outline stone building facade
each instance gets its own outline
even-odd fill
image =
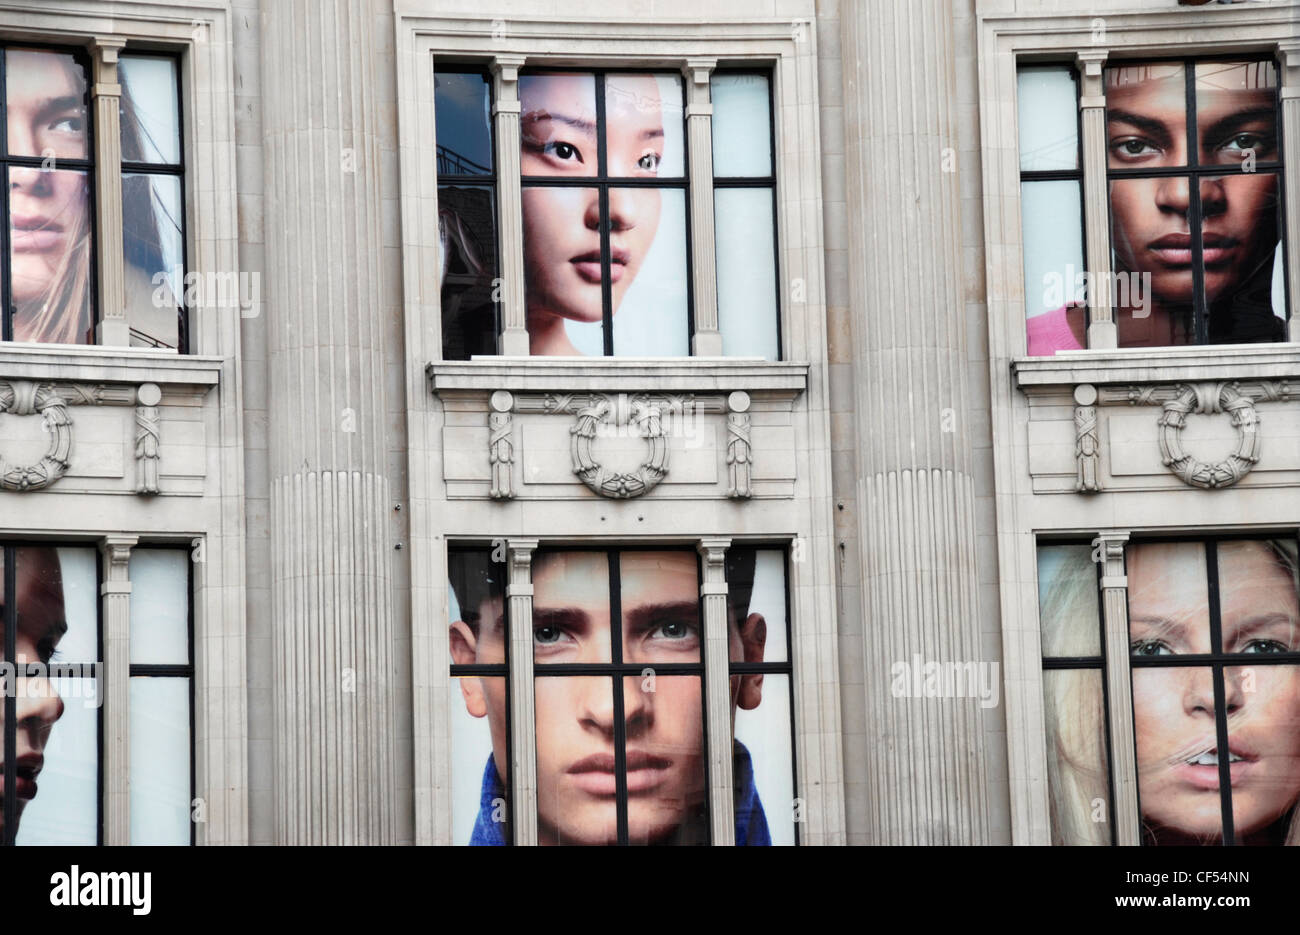
[[[1101,699],[1102,842],[1138,843],[1152,818],[1140,805],[1145,669],[1132,665],[1128,544],[1195,537],[1228,568],[1228,541],[1295,540],[1300,518],[1300,1],[1192,5],[1169,0],[1101,0],[1084,10],[1051,0],[626,0],[175,0],[0,2],[0,45],[77,51],[93,128],[80,169],[94,179],[95,341],[0,344],[1,546],[93,549],[103,687],[94,772],[102,788],[80,833],[106,844],[145,840],[147,695],[134,696],[135,677],[188,678],[190,726],[166,736],[190,745],[190,835],[196,844],[458,844],[459,681],[476,678],[508,685],[509,835],[520,845],[547,839],[545,799],[533,619],[546,549],[666,549],[697,556],[701,637],[692,665],[669,672],[699,681],[708,841],[733,844],[740,822],[728,685],[753,676],[787,689],[792,801],[764,797],[767,818],[807,844],[1000,844],[1069,841],[1057,672],[1094,671]],[[1028,355],[1025,186],[1047,180],[1076,186],[1079,266],[1101,280],[1115,272],[1110,193],[1106,99],[1117,62],[1265,62],[1278,118],[1258,169],[1275,181],[1282,341],[1131,348],[1106,286],[1087,290],[1081,350]],[[622,72],[662,75],[680,89],[680,175],[661,200],[681,207],[688,344],[679,353],[530,356],[528,197],[529,76],[592,74],[606,122]],[[185,298],[186,352],[133,341],[121,189],[140,164],[122,152],[123,62],[133,55],[174,62],[180,159],[156,160],[181,179],[183,267],[200,287]],[[482,76],[490,168],[474,184],[492,192],[494,353],[444,353],[449,223],[439,194],[452,183],[438,88],[446,72]],[[493,549],[510,626],[499,670],[454,669],[449,556],[465,548]],[[787,656],[739,661],[728,653],[728,553],[748,546],[782,555]],[[738,232],[716,194],[770,189],[771,219],[739,276],[773,270],[777,352],[749,352],[729,298]],[[131,556],[138,549],[185,551],[189,659],[147,662],[147,610]],[[1057,653],[1047,645],[1045,548],[1094,552],[1097,646]],[[770,92],[770,168],[739,184],[722,169],[720,74],[760,74]],[[1043,174],[1026,166],[1030,67],[1073,81],[1077,155]],[[1217,679],[1219,722],[1237,676],[1218,643],[1199,660]],[[606,184],[604,139],[592,173],[606,229],[620,186]],[[35,170],[38,150],[6,160],[10,173]],[[617,688],[631,676],[609,660],[599,674]],[[1188,168],[1208,215],[1210,176]],[[1232,248],[1197,233],[1196,257]],[[1215,640],[1231,626],[1215,602]]]

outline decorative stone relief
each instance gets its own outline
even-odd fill
[[[1300,387],[1287,380],[1243,380],[1156,385],[1076,386],[1074,393],[1078,479],[1075,488],[1082,492],[1100,491],[1096,406],[1159,406],[1163,409],[1158,419],[1158,440],[1163,464],[1187,485],[1214,490],[1235,484],[1250,472],[1260,459],[1261,441],[1258,431],[1260,420],[1254,403],[1284,401],[1300,398]],[[1212,464],[1198,460],[1183,449],[1181,436],[1188,414],[1228,414],[1237,433],[1237,447],[1227,458]]]
[[[491,394],[489,420],[489,455],[492,477],[490,495],[493,499],[511,499],[513,495],[512,477],[513,453],[513,421],[511,412],[514,402],[512,394],[502,389]]]
[[[157,408],[162,393],[156,383],[144,383],[138,387],[127,384],[83,384],[21,380],[0,380],[0,412],[22,416],[39,414],[51,440],[46,454],[35,464],[24,466],[7,464],[0,454],[0,490],[29,491],[44,488],[59,480],[68,470],[73,441],[73,423],[67,408],[80,405],[105,406],[136,406],[136,436],[135,453],[138,469],[137,492],[147,494],[158,493],[159,450],[161,419]]]
[[[615,400],[609,398],[595,399],[578,410],[575,425],[570,428],[573,471],[594,493],[616,499],[628,499],[643,495],[654,488],[668,472],[668,448],[663,435],[661,405],[642,394]],[[612,418],[614,426],[636,426],[638,433],[646,439],[648,447],[647,458],[635,472],[623,473],[607,470],[591,455],[599,424],[610,424]]]
[[[752,449],[750,435],[751,418],[749,414],[750,396],[742,391],[735,391],[728,396],[728,425],[727,458],[729,487],[728,496],[732,498],[749,498],[752,494],[750,481]]]

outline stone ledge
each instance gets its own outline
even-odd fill
[[[111,383],[216,386],[226,358],[212,356],[182,355],[169,351],[138,348],[111,348],[96,346],[73,347],[63,346],[55,348],[43,345],[6,343],[0,346],[0,378],[33,380],[42,382],[61,381],[81,383]]]
[[[1165,348],[1141,348],[1062,352],[1053,357],[1018,357],[1011,360],[1011,371],[1019,388],[1088,384],[1127,383],[1172,383],[1211,380],[1279,379],[1300,377],[1300,343],[1223,345]]]
[[[796,394],[807,389],[809,365],[805,363],[770,362],[757,358],[531,358],[492,356],[463,361],[430,363],[426,369],[433,390],[507,390],[523,392],[627,392],[646,391],[677,392],[784,391]]]

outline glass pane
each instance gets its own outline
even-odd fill
[[[449,684],[452,756],[452,843],[476,845],[504,845],[510,842],[508,799],[509,752],[508,687],[505,675],[507,626],[504,617],[505,563],[492,562],[490,549],[449,552],[450,655],[453,665],[496,665],[501,675],[453,675]]]
[[[1020,167],[1021,171],[1072,170],[1078,168],[1078,112],[1077,89],[1072,68],[1068,66],[1022,67],[1017,76],[1018,123],[1020,140]]]
[[[686,193],[683,189],[617,188],[609,190],[611,233],[611,280],[613,284],[614,353],[619,356],[688,356],[690,352],[688,312],[688,274],[686,226]]]
[[[1021,184],[1024,271],[1028,355],[1049,356],[1061,350],[1076,350],[1086,346],[1086,276],[1083,251],[1080,182],[1067,181],[1029,181]]]
[[[1109,166],[1113,168],[1153,168],[1188,165],[1185,68],[1179,63],[1158,62],[1126,64],[1105,69]]]
[[[1063,669],[1043,671],[1044,699],[1044,717],[1047,733],[1047,755],[1049,802],[1053,845],[1111,845],[1112,831],[1102,669]]]
[[[439,234],[441,245],[441,300],[444,358],[465,360],[476,354],[493,354],[497,353],[498,313],[498,263],[494,197],[492,187],[442,186],[439,190]]]
[[[786,622],[787,604],[784,551],[777,549],[756,549],[733,545],[727,552],[726,570],[729,592],[730,662],[788,662],[788,632]]]
[[[179,343],[181,306],[186,286],[183,264],[181,177],[143,174],[123,174],[123,237],[126,308],[132,346],[177,348]],[[200,305],[213,308],[239,306],[238,286],[232,275],[230,282],[209,278],[214,288],[210,290],[190,286],[190,295]]]
[[[678,178],[684,176],[684,138],[682,78],[680,74],[636,74],[613,73],[605,75],[605,102],[607,175],[611,177]]]
[[[188,845],[191,839],[190,820],[191,792],[190,680],[186,678],[154,677],[135,677],[130,679],[130,840],[132,845]]]
[[[1111,288],[1120,347],[1157,347],[1195,343],[1192,319],[1194,288],[1193,262],[1189,215],[1189,178],[1181,176],[1113,180],[1110,189],[1114,280]]]
[[[1096,566],[1092,559],[1092,547],[1086,543],[1065,545],[1039,545],[1037,552],[1039,609],[1043,657],[1101,657],[1101,622],[1100,595]]]
[[[89,178],[86,172],[67,170],[45,171],[39,168],[13,166],[8,170],[11,248],[11,281],[13,308],[13,336],[16,341],[79,344],[92,343],[92,275],[93,239],[89,198]]]
[[[719,188],[714,191],[718,314],[723,341],[723,353],[727,356],[755,356],[770,360],[778,360],[777,279],[772,189],[766,188]]]
[[[1222,813],[1217,750],[1215,708],[1212,671],[1209,667],[1134,668],[1132,675],[1132,685],[1139,791],[1145,844],[1163,845],[1216,844],[1222,841]]]
[[[1151,542],[1128,545],[1126,553],[1130,647],[1135,666],[1145,657],[1167,657],[1172,655],[1205,654],[1213,651],[1210,639],[1207,573],[1205,546],[1199,542]]]
[[[707,759],[704,736],[702,679],[698,676],[660,676],[650,679],[639,677],[623,679],[626,739],[628,838],[631,845],[704,845],[709,843],[708,793],[704,767]]]
[[[5,73],[8,153],[15,155],[76,159],[88,159],[88,84],[85,70],[71,54],[41,50],[10,48],[5,50]]]
[[[802,806],[795,797],[791,729],[791,688],[789,675],[768,674],[760,676],[745,676],[747,692],[755,694],[753,705],[735,710],[735,742],[733,748],[733,775],[736,842],[738,846],[791,845],[795,843],[795,822],[803,818]],[[757,703],[756,693],[761,688],[761,704]],[[733,677],[733,687],[739,677]]]
[[[93,548],[17,547],[15,557],[17,633],[15,634],[16,662],[37,667],[15,679],[17,802],[20,824],[17,830],[17,844],[96,843],[98,821],[98,712],[102,697],[101,671],[98,662],[97,567]],[[4,717],[0,706],[0,729]]]
[[[1277,81],[1276,65],[1268,61],[1251,62],[1199,62],[1195,67],[1197,114],[1197,130],[1200,137],[1200,159],[1201,164],[1249,165],[1251,160],[1262,163],[1279,159],[1279,142],[1276,123]]]
[[[632,663],[667,664],[699,662],[701,658],[702,631],[697,557],[695,551],[658,550],[643,552],[620,552],[620,601],[622,616],[622,648],[624,661]]]
[[[524,75],[519,78],[521,149],[521,175],[526,176],[595,176],[598,172],[596,120],[595,77],[589,73]]]
[[[1286,341],[1286,314],[1283,287],[1280,200],[1281,185],[1278,173],[1243,173],[1200,179],[1205,300],[1209,313],[1209,343]]]
[[[130,601],[130,660],[132,664],[160,664],[187,665],[190,660],[189,629],[189,574],[190,552],[184,549],[146,549],[133,549],[129,562],[128,572],[132,586]]]
[[[535,664],[606,663],[611,662],[611,615],[609,585],[609,561],[604,551],[568,551],[564,552],[537,552],[532,562],[534,649]]]
[[[713,169],[715,177],[764,177],[773,175],[769,79],[763,75],[730,73],[714,73],[711,79]]]
[[[171,58],[123,55],[119,60],[119,74],[122,86],[120,110],[122,160],[128,162],[143,162],[165,164],[180,164],[181,158],[177,66],[176,60]]]
[[[1300,667],[1292,665],[1257,665],[1225,668],[1225,699],[1230,713],[1228,722],[1229,770],[1235,842],[1245,845],[1300,845]],[[1292,652],[1296,649],[1294,638],[1290,644]]]
[[[615,767],[615,710],[612,678],[605,676],[536,677],[535,683],[538,833],[540,844],[605,845],[617,843],[617,781]]]
[[[491,174],[493,170],[490,97],[491,87],[489,79],[483,74],[440,72],[435,72],[435,109],[438,173],[469,175]]]
[[[604,352],[601,334],[603,310],[600,205],[598,189],[525,186],[522,191],[522,203],[527,320],[532,355],[599,355]],[[630,254],[626,252],[613,256],[615,274],[625,279]],[[587,339],[580,347],[568,325],[575,324],[588,332]],[[644,252],[637,257],[638,269],[644,258]]]
[[[1217,556],[1223,652],[1235,654],[1271,654],[1285,652],[1300,652],[1300,605],[1297,601],[1296,554],[1296,539],[1274,540],[1226,540],[1217,544]]]

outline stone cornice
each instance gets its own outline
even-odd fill
[[[607,358],[551,359],[494,357],[490,359],[431,363],[426,368],[432,390],[483,390],[597,392],[645,391],[678,392],[783,391],[795,396],[807,389],[809,365],[804,363],[767,362],[758,359],[646,358]]]

